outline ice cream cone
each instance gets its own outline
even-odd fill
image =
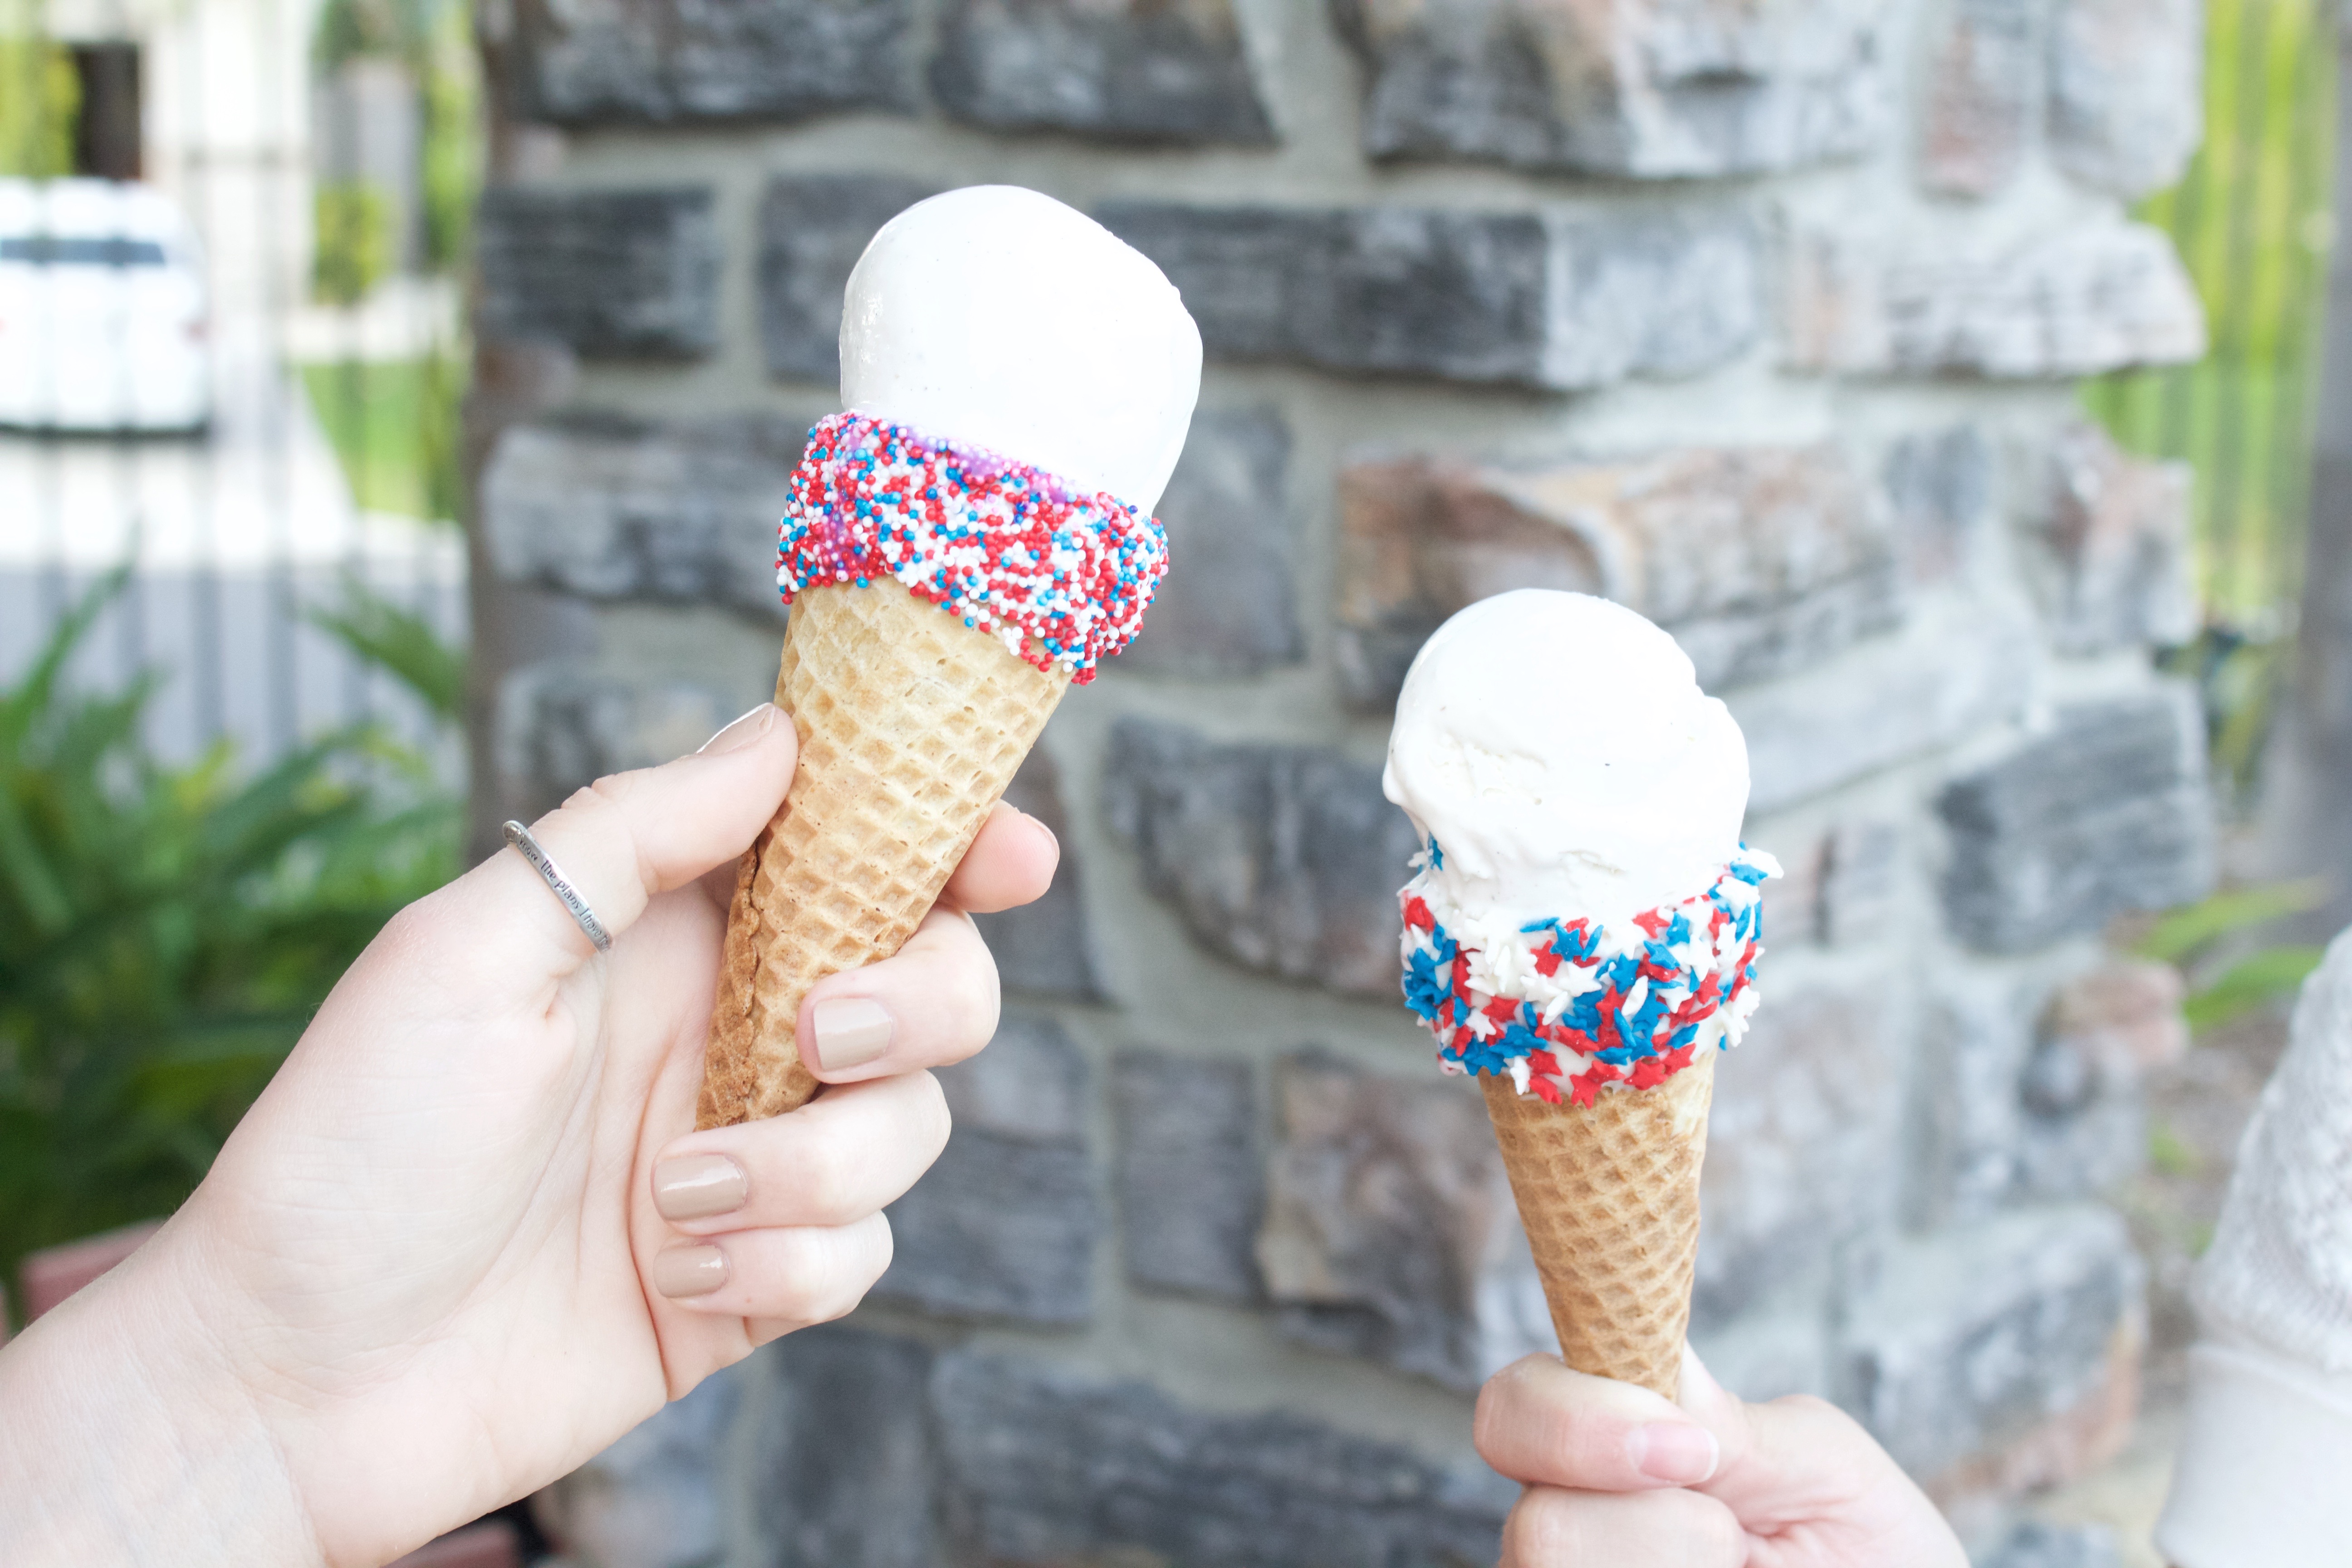
[[[1571,1369],[1644,1386],[1670,1399],[1676,1394],[1699,1229],[1699,1187],[1714,1072],[1711,1052],[1653,1089],[1601,1093],[1590,1106],[1517,1094],[1508,1077],[1485,1076],[1481,1085],[1565,1360]]]
[[[990,634],[971,628],[887,578],[869,586],[809,589],[795,601],[788,626],[775,700],[793,720],[802,750],[787,800],[742,860],[729,920],[697,1125],[719,1126],[791,1111],[813,1095],[817,1082],[800,1061],[793,1034],[802,1000],[820,978],[894,955],[924,918],[1070,683],[1066,670],[1034,668]]]

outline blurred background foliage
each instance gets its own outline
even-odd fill
[[[125,578],[118,572],[60,621],[38,660],[0,699],[0,1278],[12,1278],[24,1253],[175,1208],[343,971],[396,910],[446,880],[460,868],[462,805],[430,757],[368,725],[322,734],[257,773],[242,772],[225,742],[191,766],[161,763],[145,745],[141,723],[156,676],[111,692],[79,689],[64,678],[77,648]],[[410,612],[347,584],[341,603],[313,618],[456,723],[463,659]]]
[[[2336,113],[2333,0],[2207,0],[2206,138],[2180,184],[2143,202],[2137,216],[2171,234],[2204,301],[2212,340],[2209,356],[2190,367],[2118,374],[2084,384],[2084,402],[2126,448],[2194,465],[2194,545],[2205,628],[2196,642],[2169,658],[2175,671],[2200,681],[2206,701],[2218,781],[2239,815],[2251,813],[2294,625],[2301,571],[2327,256],[2336,239],[2330,203]]]
[[[75,128],[80,107],[80,84],[68,50],[26,28],[16,27],[6,7],[0,5],[0,177],[52,178],[72,172]]]

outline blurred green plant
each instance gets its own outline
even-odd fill
[[[2220,1026],[2293,994],[2325,955],[2323,947],[2305,944],[2265,945],[2246,952],[2244,939],[2277,921],[2320,907],[2328,896],[2324,879],[2309,879],[2224,890],[2166,914],[2133,945],[2139,955],[2177,965],[2191,977],[2192,987],[2183,1009],[2192,1029],[2201,1031]]]
[[[320,184],[314,192],[314,247],[311,284],[314,297],[323,302],[349,307],[359,304],[393,268],[394,241],[391,204],[384,191],[366,181]]]
[[[299,369],[311,405],[334,449],[359,508],[435,521],[455,521],[462,515],[463,482],[459,463],[459,424],[466,375],[464,359],[455,348],[444,348],[419,357],[396,360],[346,360],[302,364]]]
[[[68,50],[27,27],[18,27],[12,6],[0,9],[0,175],[40,179],[64,176],[72,173],[75,139],[80,107],[79,81]]]
[[[188,767],[157,761],[141,736],[153,675],[110,693],[76,691],[63,679],[75,651],[126,578],[118,572],[60,620],[37,659],[0,699],[0,1279],[11,1279],[25,1252],[172,1210],[184,1199],[337,978],[394,911],[458,869],[462,812],[422,755],[364,726],[323,736],[251,776],[239,775],[226,743]],[[460,683],[446,648],[427,649],[422,622],[352,587],[318,622],[448,713]]]

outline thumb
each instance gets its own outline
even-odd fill
[[[693,881],[747,849],[782,803],[798,755],[794,728],[773,704],[762,704],[721,731],[698,752],[660,766],[608,776],[580,791],[532,825],[531,835],[614,941],[634,925],[654,896]],[[548,991],[595,955],[595,946],[559,897],[520,852],[500,851],[420,906],[417,941],[431,951],[440,975],[459,987],[475,982],[505,997]]]

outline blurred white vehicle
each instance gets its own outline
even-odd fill
[[[0,426],[52,430],[196,430],[206,425],[212,408],[202,258],[193,230],[176,206],[158,191],[137,184],[80,179],[37,182],[0,178]]]

